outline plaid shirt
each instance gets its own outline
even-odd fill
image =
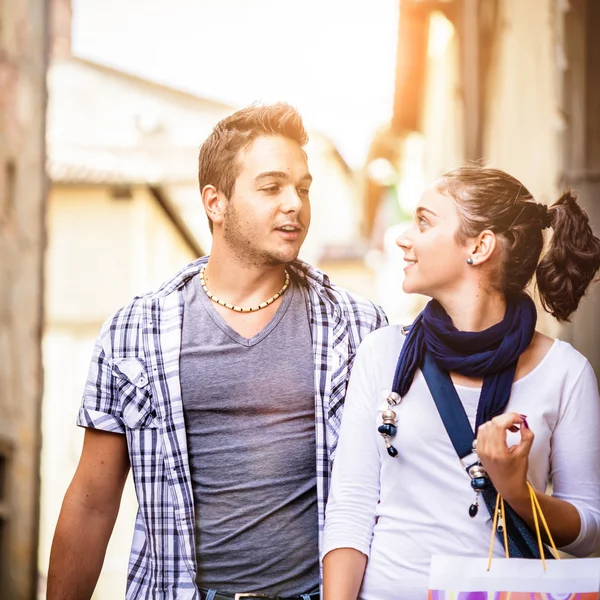
[[[78,417],[78,425],[127,435],[129,456],[139,505],[128,569],[127,598],[197,599],[194,523],[194,503],[189,465],[179,373],[181,334],[184,300],[182,288],[197,274],[209,258],[203,257],[188,266],[156,291],[136,298],[104,324],[96,344]],[[290,265],[306,297],[315,359],[315,398],[317,486],[319,528],[322,532],[330,470],[336,446],[350,367],[359,343],[369,332],[386,324],[385,313],[371,303],[331,284],[327,276],[307,264],[298,261]]]

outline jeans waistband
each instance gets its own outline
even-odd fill
[[[212,589],[207,589],[201,588],[199,589],[202,600],[320,600],[320,591],[293,596],[288,596],[284,597],[278,596],[271,596],[263,594],[248,592],[228,593],[222,592]]]

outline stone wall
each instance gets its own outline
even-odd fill
[[[46,189],[44,132],[45,128],[48,6],[45,0],[4,0],[0,5],[0,597],[4,600],[29,600],[35,598],[39,487],[40,414],[42,378],[41,347],[43,283],[44,215]]]

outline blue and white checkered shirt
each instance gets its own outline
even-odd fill
[[[104,324],[95,347],[78,418],[78,425],[127,435],[129,456],[139,505],[128,569],[127,599],[198,599],[194,526],[194,503],[188,457],[179,372],[181,333],[184,302],[182,288],[206,263],[209,257],[203,257],[185,268],[156,291],[137,297]],[[327,276],[305,263],[297,261],[290,266],[307,300],[315,360],[315,396],[317,484],[319,527],[322,532],[331,465],[336,446],[349,373],[359,343],[369,332],[386,324],[387,320],[382,310],[371,303],[331,284]]]

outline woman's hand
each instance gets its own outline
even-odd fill
[[[517,413],[508,413],[498,416],[480,426],[477,435],[477,454],[496,489],[509,504],[513,501],[527,499],[529,495],[527,486],[528,458],[534,438],[533,432],[529,429],[525,416]],[[507,431],[515,432],[520,431],[521,439],[520,444],[508,447],[506,439]]]

